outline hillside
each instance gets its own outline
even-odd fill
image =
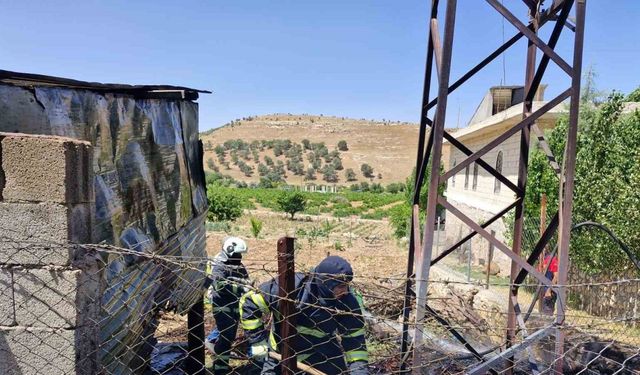
[[[380,122],[325,116],[274,114],[246,118],[201,134],[201,138],[205,146],[205,170],[211,170],[212,165],[222,173],[247,182],[258,182],[261,176],[258,172],[258,164],[254,161],[256,153],[264,165],[266,155],[277,164],[279,160],[282,164],[288,163],[285,155],[276,156],[271,144],[266,141],[290,140],[292,144],[301,144],[305,139],[312,143],[324,142],[329,152],[336,150],[338,142],[342,140],[346,141],[348,150],[338,152],[343,168],[336,171],[338,185],[345,185],[363,182],[376,182],[384,185],[394,182],[403,182],[414,166],[417,143],[418,126],[414,124],[393,122]],[[252,168],[254,170],[248,178],[231,159],[231,150],[227,148],[224,160],[213,150],[218,146],[239,139],[249,144],[260,145],[252,148],[242,156],[233,158],[247,165],[244,169]],[[317,179],[313,181],[304,181],[304,174],[298,175],[287,169],[285,179],[288,184],[302,184],[306,182],[326,184],[320,171],[328,162],[322,158],[321,167],[317,169]],[[305,172],[312,166],[308,155],[313,151],[301,146],[302,152],[300,159]],[[373,178],[364,177],[360,167],[364,162],[373,168]],[[356,181],[347,181],[345,171],[350,168],[355,172]],[[223,163],[228,163],[229,170]]]

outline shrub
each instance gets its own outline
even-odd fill
[[[401,183],[390,183],[388,186],[387,184],[386,191],[389,193],[395,194],[404,191],[405,185]]]
[[[207,195],[209,207],[208,210],[208,219],[211,221],[234,221],[242,215],[242,204],[239,198],[238,198],[230,192],[212,185],[208,190]]]
[[[348,146],[346,141],[344,140],[340,140],[337,145],[338,150],[343,151],[348,151]]]
[[[255,217],[251,217],[250,219],[251,229],[252,234],[254,238],[258,238],[263,226],[263,222]]]

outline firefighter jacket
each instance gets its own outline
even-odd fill
[[[291,343],[299,361],[305,363],[327,374],[349,373],[353,375],[367,375],[368,354],[365,341],[365,325],[361,303],[352,291],[338,301],[316,276],[297,273],[295,277],[295,309],[293,318],[298,332]],[[258,291],[250,291],[241,297],[240,304],[241,324],[252,345],[267,340],[271,349],[277,351],[280,340],[279,336],[281,321],[278,311],[278,282],[274,278],[260,286]],[[273,323],[269,332],[263,325],[263,317],[271,315]]]
[[[238,319],[238,307],[239,299],[245,291],[242,281],[248,279],[248,274],[240,258],[230,258],[223,261],[220,257],[216,257],[212,265],[208,282],[209,286],[209,297],[211,301],[214,313],[223,312]]]

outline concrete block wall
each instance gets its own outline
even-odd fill
[[[91,243],[91,225],[93,204],[92,179],[92,146],[86,142],[60,137],[29,135],[13,133],[0,133],[0,374],[92,374],[97,372],[98,329],[101,283],[100,271],[95,259],[81,244]]]

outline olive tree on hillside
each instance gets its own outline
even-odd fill
[[[368,178],[373,178],[374,176],[373,167],[366,163],[365,163],[361,165],[361,171],[363,175],[364,176]]]
[[[345,179],[349,182],[356,181],[356,173],[350,168],[349,168],[345,170]]]

